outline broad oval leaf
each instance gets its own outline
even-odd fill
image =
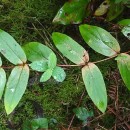
[[[15,108],[19,102],[25,91],[27,86],[29,75],[29,68],[26,64],[23,66],[16,66],[12,71],[7,82],[5,93],[4,98],[4,103],[7,115],[8,114],[10,114]]]
[[[57,58],[55,54],[53,53],[51,53],[48,58],[48,68],[52,69],[56,67],[57,62]]]
[[[111,56],[115,55],[120,52],[120,47],[118,42],[110,33],[105,30],[101,28],[96,26],[93,26],[85,24],[84,25],[80,25],[79,30],[80,28],[80,32],[83,38],[88,45],[97,52],[106,56]]]
[[[101,16],[107,13],[109,6],[110,6],[109,1],[110,0],[107,0],[103,1],[99,7],[97,9],[94,14],[96,16]]]
[[[53,20],[54,23],[63,24],[63,25],[72,24],[77,24],[81,23],[84,17],[85,17],[86,9],[87,6],[90,1],[91,0],[73,0],[66,2],[63,7],[59,10],[57,14]]]
[[[32,69],[37,71],[42,72],[46,71],[48,68],[48,62],[45,60],[38,60],[40,61],[35,61],[33,62],[29,65]]]
[[[103,78],[103,77],[100,71],[96,65],[92,63],[88,63],[88,65],[84,66],[82,69],[82,74],[83,80],[85,84],[86,89],[88,93],[88,94],[94,103],[101,112],[105,112],[107,105],[107,96],[105,84]]]
[[[17,64],[21,64],[25,63],[27,59],[26,60],[26,56],[23,50],[19,44],[17,43],[13,37],[4,31],[2,30],[0,30],[0,52],[12,63],[16,65]]]
[[[52,75],[53,70],[51,69],[47,69],[42,75],[40,79],[40,82],[44,82],[50,79]]]
[[[60,67],[56,66],[53,70],[53,71],[52,75],[54,79],[58,82],[63,82],[66,76],[66,74],[64,70]]]
[[[116,57],[118,67],[122,78],[125,84],[130,91],[130,55],[122,53],[123,54],[118,55],[117,59]]]
[[[130,19],[124,19],[120,21],[119,20],[118,24],[124,26],[130,25]]]
[[[31,42],[27,43],[27,44],[23,46],[23,48],[27,56],[27,59],[32,62],[35,61],[43,60],[47,60],[50,54],[54,52],[51,50],[51,49],[44,45],[38,42]]]
[[[71,61],[76,64],[84,64],[84,63],[89,61],[89,57],[88,54],[84,48],[78,44],[78,43],[68,36],[64,34],[56,32],[55,31],[52,35],[52,38],[55,45],[62,54]]]
[[[6,74],[3,68],[0,68],[0,100],[2,97],[5,86],[6,82]]]

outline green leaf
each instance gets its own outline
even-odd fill
[[[123,54],[118,55],[117,59],[116,57],[118,67],[122,78],[125,84],[130,91],[130,55],[122,53]]]
[[[70,37],[66,35],[61,33],[56,32],[52,34],[52,38],[55,45],[62,54],[71,61],[76,64],[84,64],[84,63],[89,61],[89,57],[88,54],[85,49],[76,42],[71,38]]]
[[[47,70],[48,68],[48,62],[45,60],[39,60],[41,61],[36,61],[32,62],[29,66],[34,70],[41,72],[43,72]]]
[[[55,80],[59,82],[63,82],[66,76],[66,74],[64,70],[60,67],[58,67],[56,66],[53,70],[53,71],[52,75]]]
[[[97,52],[102,54],[106,56],[111,56],[115,55],[120,52],[120,47],[118,42],[110,33],[105,30],[101,28],[96,26],[93,26],[85,24],[84,25],[80,25],[79,30],[80,28],[80,32],[83,38],[88,45]]]
[[[0,100],[2,97],[5,86],[6,80],[6,74],[4,70],[5,69],[0,68]]]
[[[63,7],[59,10],[57,14],[53,20],[54,23],[63,24],[63,25],[72,24],[77,24],[81,23],[85,16],[86,10],[87,5],[89,4],[90,0],[72,0],[67,2],[66,2]]]
[[[39,119],[34,119],[30,121],[28,120],[23,123],[22,130],[36,130],[44,128],[44,130],[47,130],[48,128],[48,120],[45,118],[37,118]]]
[[[101,3],[101,4],[96,10],[94,14],[96,16],[101,16],[107,13],[108,9],[110,5],[109,2],[110,4],[109,0],[106,0]]]
[[[73,110],[73,111],[76,115],[77,118],[82,121],[86,121],[88,118],[93,116],[93,114],[94,116],[93,111],[89,111],[85,108],[83,107],[79,107],[74,109]]]
[[[27,65],[23,65],[25,66],[16,66],[12,71],[7,82],[5,93],[4,98],[4,103],[7,114],[10,114],[15,108],[19,102],[23,95],[26,89],[28,81],[29,75],[29,69]]]
[[[42,75],[40,79],[40,82],[44,82],[50,79],[52,75],[53,70],[51,69],[47,69]]]
[[[0,67],[0,100],[2,97],[5,86],[6,82],[6,74],[3,68]],[[2,61],[0,56],[0,66],[2,66]]]
[[[44,45],[38,42],[31,42],[27,43],[27,44],[23,46],[23,48],[27,56],[27,59],[32,62],[34,61],[47,60],[50,54],[54,52],[51,50],[51,49]]]
[[[122,30],[122,32],[126,38],[127,37],[130,41],[130,23],[129,25],[124,27]]]
[[[57,61],[56,55],[53,53],[52,52],[49,56],[48,61],[48,68],[52,69],[56,67]]]
[[[16,65],[17,64],[21,64],[25,63],[27,59],[26,60],[26,56],[23,50],[19,44],[17,43],[13,37],[4,31],[2,30],[0,30],[0,51],[5,57],[6,58],[12,63]]]
[[[130,19],[124,19],[120,21],[119,20],[118,24],[124,26],[130,25]]]
[[[32,124],[32,128],[34,127],[35,128],[37,127],[38,129],[41,129],[44,128],[44,129],[47,129],[48,128],[48,120],[46,118],[38,118],[38,119],[34,119],[31,121],[31,124]],[[34,130],[35,130],[35,129]],[[37,130],[37,129],[36,129]]]
[[[2,60],[0,56],[0,66],[2,66]]]
[[[86,65],[86,66],[82,68],[82,74],[83,80],[85,84],[86,89],[88,93],[88,94],[94,103],[100,111],[104,113],[106,109],[107,105],[107,96],[105,84],[103,78],[103,77],[100,71],[96,65],[92,63],[88,63],[88,65]]]
[[[109,10],[107,14],[106,20],[107,19],[109,21],[111,21],[116,18],[122,13],[124,9],[124,5],[121,3],[116,4],[112,2],[111,2]]]

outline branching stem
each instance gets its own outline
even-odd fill
[[[100,60],[94,62],[90,62],[96,64],[101,62],[109,60],[116,57],[118,54],[115,55],[110,57]],[[59,65],[57,66],[64,67],[73,67],[84,66],[86,64],[78,64],[76,65]],[[129,51],[123,53],[127,54],[130,53],[130,49]]]
[[[81,67],[86,65],[87,63],[86,64],[82,63],[83,64],[79,64],[69,65],[70,64],[62,65],[58,64],[57,66],[62,67]],[[118,56],[118,54],[115,55],[110,57],[100,60],[94,62],[90,62],[96,64],[101,62],[109,60]],[[1,66],[1,68],[10,69],[14,67],[15,66]],[[130,53],[130,49],[129,51],[123,53],[127,54]]]

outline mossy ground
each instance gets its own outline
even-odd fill
[[[29,84],[27,89],[22,99],[18,105],[15,110],[11,115],[7,116],[4,109],[3,100],[0,103],[0,130],[20,129],[24,121],[33,119],[41,116],[45,116],[48,120],[53,119],[57,120],[57,126],[52,126],[53,130],[62,125],[67,127],[68,126],[73,115],[73,108],[77,107],[80,98],[82,94],[85,89],[85,87],[82,80],[80,68],[67,68],[66,71],[67,75],[66,80],[62,83],[57,83],[52,79],[47,82],[43,84],[39,84],[39,74],[32,72],[30,78]],[[71,30],[72,26],[64,27],[56,26],[51,23],[53,18],[58,10],[61,6],[64,1],[50,0],[24,0],[20,1],[10,0],[1,0],[0,5],[0,10],[1,14],[0,19],[0,28],[8,32],[22,45],[25,43],[32,41],[37,41],[50,46],[53,47],[51,44],[49,35],[54,31],[58,30],[58,31],[62,32],[64,31],[82,44],[84,42],[79,40],[75,35],[77,35],[79,31],[66,31]],[[115,71],[117,67],[116,65],[116,61],[112,60],[110,61],[106,61],[103,63],[96,64],[101,70],[104,76],[106,84],[108,90],[110,85],[115,84],[112,79],[111,81],[108,77],[110,73]],[[122,107],[129,107],[129,93],[127,89],[122,87],[125,85],[121,82],[119,90],[120,99],[119,100],[124,103]],[[100,121],[103,126],[107,128],[111,128],[116,117],[110,114],[106,114]],[[83,106],[95,110],[95,118],[99,113],[85,92],[80,106]],[[104,57],[96,53],[90,49],[86,48],[90,52],[90,61],[96,61],[104,58]],[[73,127],[81,123],[74,119]],[[125,93],[125,96],[121,93]],[[94,124],[98,124],[97,122]]]

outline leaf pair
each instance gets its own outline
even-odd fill
[[[79,44],[69,37],[67,35],[55,32],[52,36],[54,43],[60,52],[67,58],[73,62],[84,67],[82,69],[82,74],[83,80],[85,84],[86,89],[88,93],[88,94],[94,103],[98,108],[99,110],[103,112],[106,110],[107,104],[107,97],[105,84],[101,73],[97,66],[90,62],[89,64],[89,57],[87,53],[83,47],[79,45]],[[120,47],[118,41],[109,33],[105,30],[99,27],[89,25],[85,24],[86,25],[80,25],[79,30],[80,28],[80,32],[83,38],[89,46],[97,52],[106,56],[113,57],[117,56],[116,60],[117,60],[119,70],[121,74],[123,80],[128,88],[129,90],[130,88],[130,84],[129,80],[130,74],[130,56],[126,54],[120,54],[119,56],[120,51]]]
[[[12,36],[2,30],[0,30],[0,51],[4,56],[6,58],[12,63],[17,66],[14,67],[8,79],[7,84],[6,81],[6,75],[4,70],[0,67],[0,98],[2,97],[5,85],[6,83],[6,87],[4,97],[4,103],[7,114],[9,114],[12,112],[19,102],[25,91],[27,86],[29,75],[29,68],[27,64],[26,63],[28,57],[28,60],[32,61],[31,67],[35,70],[42,72],[46,71],[49,69],[53,70],[52,76],[55,77],[53,78],[59,82],[62,82],[65,78],[66,75],[63,69],[59,67],[56,66],[57,60],[55,55],[52,50],[45,46],[39,43],[33,42],[26,45],[25,45],[24,49],[26,53],[26,56],[23,50],[20,46],[15,40]],[[2,65],[2,61],[0,57],[0,66]],[[27,54],[27,58],[26,57]]]
[[[40,82],[44,82],[50,79],[53,74],[53,68],[54,70],[57,64],[57,59],[55,54],[53,53],[51,53],[48,58],[48,68],[47,69],[41,77],[40,80]]]
[[[0,30],[0,51],[6,59],[7,59],[12,63],[17,66],[13,68],[9,77],[6,83],[6,76],[5,72],[1,67],[0,70],[0,97],[1,99],[4,90],[5,84],[6,84],[6,85],[4,97],[4,103],[7,114],[9,114],[12,112],[19,102],[24,93],[27,86],[29,75],[29,70],[28,65],[25,64],[27,60],[26,56],[24,52],[20,46],[15,40],[12,36],[2,30]],[[2,62],[0,58],[0,67],[2,64]]]
[[[130,84],[128,79],[126,78],[130,77],[129,63],[130,61],[129,55],[125,54],[123,54],[119,55],[120,51],[120,47],[118,41],[109,33],[103,29],[95,26],[85,25],[81,25],[80,28],[80,32],[83,38],[89,46],[97,52],[106,56],[111,56],[109,57],[116,56],[119,58],[116,58],[121,60],[117,60],[119,70],[121,74],[122,78],[126,85],[129,90],[130,88]],[[118,23],[121,25],[127,25],[129,24],[130,26],[130,20],[128,19],[124,20],[123,20]],[[123,58],[124,57],[126,58]]]
[[[65,80],[66,75],[64,71],[61,67],[56,66],[57,64],[57,59],[55,54],[53,53],[52,52],[49,56],[48,61],[48,68],[41,77],[40,82],[44,82],[51,78],[51,75],[56,81],[61,82],[63,82],[64,78]]]
[[[85,84],[86,89],[90,97],[94,103],[98,108],[100,111],[104,112],[106,110],[107,104],[107,97],[105,85],[102,75],[100,71],[97,66],[92,63],[87,63],[89,62],[89,58],[88,54],[84,48],[72,39],[69,37],[67,35],[55,32],[54,34],[53,32],[52,38],[54,42],[54,43],[60,52],[67,58],[71,61],[79,65],[84,66],[82,69],[82,74],[83,80]]]
[[[41,77],[40,80],[40,82],[44,82],[51,78],[52,75],[53,77],[56,81],[61,82],[65,79],[66,75],[64,71],[61,67],[56,66],[57,64],[57,58],[53,51],[51,49],[44,45],[40,43],[36,42],[31,42],[22,47],[25,51],[27,55],[28,60],[32,62],[30,65],[30,67],[34,70],[41,72],[44,72]]]
[[[66,76],[66,74],[62,68],[57,66],[53,69],[47,69],[41,77],[40,82],[44,82],[51,78],[51,76],[58,82],[63,82]]]

